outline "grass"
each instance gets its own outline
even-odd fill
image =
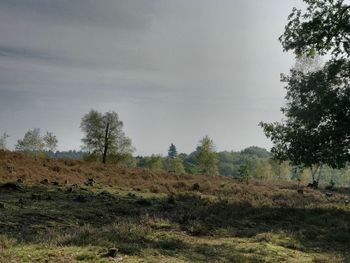
[[[297,192],[294,184],[278,182],[273,183],[253,182],[248,184],[237,182],[229,178],[188,175],[171,175],[163,173],[153,173],[147,170],[122,168],[113,166],[70,161],[28,157],[12,153],[0,152],[0,178],[3,183],[20,178],[24,179],[23,188],[18,190],[0,187],[0,202],[3,206],[0,211],[0,262],[350,262],[350,254],[348,250],[350,243],[350,206],[345,203],[350,193],[344,189],[340,192],[334,192],[332,197],[327,197],[323,191],[305,189],[303,195]],[[118,252],[115,258],[107,257],[108,248],[117,248]],[[59,185],[42,185],[38,182],[44,179],[59,182]],[[94,185],[85,185],[87,178],[93,178],[98,182]],[[197,182],[200,190],[193,191],[192,186]],[[51,167],[56,167],[53,172]]]

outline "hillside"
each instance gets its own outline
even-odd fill
[[[350,243],[350,195],[350,191],[343,189],[330,193],[323,190],[304,189],[298,192],[296,184],[284,182],[240,182],[227,177],[211,177],[202,175],[172,174],[150,171],[137,168],[131,169],[108,165],[78,161],[27,156],[22,154],[0,151],[0,262],[350,262],[350,254],[348,250]]]

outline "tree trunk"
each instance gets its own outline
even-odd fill
[[[317,189],[318,187],[318,182],[319,178],[316,178],[316,174],[320,167],[320,165],[318,165],[316,166],[314,171],[312,171],[312,168],[310,168],[312,173],[312,181],[313,181],[312,183],[307,186],[310,187]]]
[[[108,146],[108,140],[109,126],[109,122],[107,122],[105,133],[104,144],[104,149],[102,159],[102,163],[106,164],[107,160]]]

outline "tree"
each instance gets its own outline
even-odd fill
[[[119,120],[118,114],[113,111],[107,112],[103,114],[98,112],[92,109],[90,112],[83,116],[80,127],[85,134],[85,137],[81,140],[84,144],[84,148],[93,153],[97,153],[101,156],[101,160],[103,163],[107,163],[108,157],[110,154],[117,155],[124,155],[131,154],[134,150],[131,144],[131,140],[126,136],[122,129],[123,127],[123,122]]]
[[[35,153],[44,151],[45,144],[43,139],[40,134],[40,130],[39,128],[35,128],[32,130],[28,130],[25,134],[23,138],[24,139],[19,139],[16,146],[15,147],[17,151],[31,152]]]
[[[285,51],[293,50],[296,55],[306,55],[313,56],[316,50],[319,55],[331,54],[334,59],[349,58],[350,54],[350,39],[349,35],[350,31],[349,27],[350,15],[350,6],[343,0],[303,0],[308,5],[304,13],[301,9],[294,8],[288,18],[288,23],[285,28],[283,35],[279,38]]]
[[[313,70],[301,70],[296,67],[292,69],[289,76],[282,76],[282,81],[287,82],[287,106],[281,109],[287,118],[283,123],[261,123],[267,136],[273,141],[274,145],[272,151],[278,160],[290,160],[293,165],[312,169],[313,184],[317,187],[320,176],[322,165],[326,164],[334,168],[343,168],[350,159],[350,88],[349,84],[350,78],[350,64],[349,59],[350,51],[349,36],[350,6],[343,0],[303,0],[308,5],[305,11],[294,8],[288,19],[289,21],[280,40],[285,51],[294,51],[298,59],[302,58],[313,59],[317,53],[321,55],[330,54],[332,58],[322,66]]]
[[[240,179],[244,180],[247,184],[249,181],[250,176],[251,178],[252,168],[252,163],[248,161],[241,165],[238,171]]]
[[[48,150],[53,152],[57,147],[58,141],[56,136],[51,132],[46,132],[45,137],[44,135],[43,139],[45,143],[46,147]]]
[[[158,171],[162,170],[162,156],[152,154],[154,155],[152,155],[148,157],[144,157],[144,162],[143,167],[147,168],[153,171]]]
[[[176,147],[172,142],[168,150],[168,155],[165,159],[164,157],[163,164],[164,168],[169,172],[177,173],[184,173],[185,171],[183,163],[183,159],[178,156]]]
[[[198,153],[198,171],[201,173],[209,175],[217,175],[218,173],[218,162],[219,162],[217,154],[215,151],[215,147],[212,139],[209,138],[209,136],[204,136],[200,141],[199,145],[197,149]]]
[[[288,76],[282,76],[282,81],[287,83],[287,94],[286,98],[287,102],[286,106],[281,109],[286,117],[286,121],[271,123],[261,123],[265,133],[272,141],[275,144],[271,150],[277,160],[284,161],[289,160],[292,165],[312,169],[312,173],[313,184],[317,187],[320,175],[316,176],[325,163],[333,168],[342,168],[350,158],[349,150],[350,126],[350,117],[348,113],[350,110],[350,90],[344,90],[334,78],[333,63],[327,63],[321,70],[309,71],[293,68]]]
[[[172,142],[171,144],[168,151],[168,158],[171,158],[172,159],[176,157],[177,155],[177,151],[176,147]]]
[[[51,132],[46,132],[45,136],[41,136],[39,128],[35,128],[32,130],[28,130],[25,134],[23,138],[23,139],[18,140],[16,146],[15,146],[17,151],[31,152],[35,153],[42,152],[46,150],[49,151],[53,151],[56,149],[58,141],[56,136]]]
[[[8,134],[4,133],[0,136],[0,150],[6,150],[7,148],[7,144],[6,146],[7,142],[7,138],[10,136]]]

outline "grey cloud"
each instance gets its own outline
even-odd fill
[[[22,15],[31,16],[31,19],[42,20],[54,20],[58,23],[75,23],[96,26],[116,26],[127,29],[143,30],[150,25],[150,18],[154,12],[155,6],[158,1],[149,1],[145,0],[139,1],[121,0],[123,1],[107,0],[100,1],[88,0],[58,0],[0,0],[0,7],[5,8]]]
[[[12,114],[18,111],[19,111],[27,110],[34,107],[37,96],[34,92],[32,92],[24,90],[17,90],[0,88],[0,111]]]
[[[277,38],[282,33],[286,18],[295,1],[265,0],[214,1],[208,0],[151,0],[0,0],[0,111],[0,122],[9,134],[25,133],[25,129],[36,126],[58,132],[61,149],[79,148],[81,135],[79,125],[81,115],[92,108],[103,111],[114,110],[118,112],[125,124],[126,133],[133,139],[139,154],[164,152],[171,141],[177,142],[179,151],[192,151],[202,135],[209,134],[221,149],[238,149],[252,144],[270,146],[257,124],[261,120],[271,121],[280,119],[279,107],[283,104],[284,91],[279,81],[279,73],[287,71],[292,62],[291,56],[283,53]]]
[[[0,57],[10,58],[19,59],[25,59],[46,60],[50,60],[54,59],[51,55],[42,51],[28,48],[24,47],[20,47],[5,45],[1,45],[0,43]]]

